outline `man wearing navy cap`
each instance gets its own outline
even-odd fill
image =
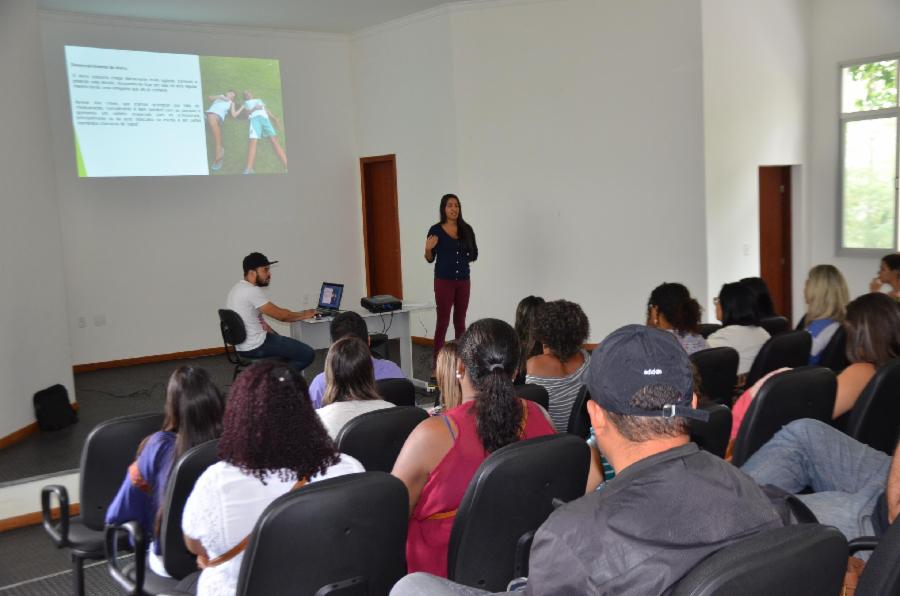
[[[598,446],[615,470],[616,476],[591,493],[557,509],[537,531],[530,554],[528,582],[523,592],[536,595],[606,594],[644,596],[665,594],[700,561],[725,546],[764,530],[783,526],[782,518],[755,482],[730,464],[690,443],[687,418],[706,419],[706,412],[697,410],[690,363],[685,351],[671,332],[631,324],[608,335],[593,353],[586,382],[591,398],[587,405]],[[484,594],[479,590],[450,584],[445,580],[415,573],[400,582],[391,594]]]
[[[282,358],[288,361],[288,365],[301,372],[314,361],[315,353],[311,347],[297,340],[277,334],[265,320],[263,314],[283,322],[291,322],[310,318],[315,315],[314,309],[296,312],[279,307],[269,300],[263,289],[269,285],[271,278],[270,266],[278,262],[270,260],[260,252],[252,252],[243,259],[243,267],[244,277],[233,286],[228,295],[225,308],[235,311],[245,324],[246,340],[234,347],[240,354],[248,358]]]

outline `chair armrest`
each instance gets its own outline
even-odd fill
[[[68,537],[69,530],[70,512],[68,493],[66,487],[61,485],[49,485],[42,488],[41,493],[41,499],[42,521],[44,528],[50,536],[55,545],[59,548],[71,546]],[[51,497],[55,494],[59,502],[59,519],[58,523],[54,523],[51,512]]]
[[[529,561],[531,548],[535,535],[535,531],[529,531],[524,534],[518,539],[515,552],[513,576],[516,578],[527,577],[529,572]]]
[[[849,543],[849,554],[852,555],[860,551],[871,551],[878,547],[879,538],[874,536],[864,536],[851,540]]]
[[[147,550],[145,536],[139,523],[135,521],[130,521],[123,524],[115,524],[107,525],[105,529],[105,546],[107,561],[107,566],[111,577],[123,588],[128,591],[128,595],[139,596],[144,594],[143,590]],[[119,535],[124,532],[134,549],[134,582],[127,576],[119,565],[118,552],[118,546],[121,542]]]

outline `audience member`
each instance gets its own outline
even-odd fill
[[[107,510],[105,520],[107,524],[120,524],[130,521],[138,521],[145,535],[152,539],[147,560],[151,571],[161,576],[169,576],[162,563],[159,536],[168,481],[173,464],[191,448],[221,435],[225,400],[205,369],[192,366],[180,366],[171,374],[167,387],[164,422],[161,430],[145,438],[138,448],[135,462],[131,464],[117,494]]]
[[[642,596],[668,594],[679,580],[699,562],[720,549],[756,533],[782,526],[782,517],[756,483],[742,472],[690,442],[687,418],[704,418],[707,413],[696,410],[691,366],[686,352],[671,334],[636,324],[618,329],[600,343],[591,360],[587,383],[592,399],[587,405],[598,443],[617,473],[604,488],[556,509],[536,533],[530,555],[527,594],[608,594]],[[398,582],[391,595],[423,594],[486,594],[480,590],[463,586],[425,574],[414,574]]]
[[[538,309],[535,328],[542,347],[542,354],[528,358],[525,382],[544,386],[549,396],[549,414],[557,431],[566,432],[569,419],[574,402],[583,383],[583,378],[588,368],[590,354],[582,347],[589,335],[589,321],[579,305],[565,300],[558,300],[546,303]]]
[[[819,364],[822,353],[843,321],[846,313],[846,307],[849,301],[849,292],[847,284],[843,276],[837,268],[829,264],[814,266],[809,272],[804,291],[804,296],[807,307],[807,311],[804,317],[804,327],[812,336],[812,344],[809,364],[814,365]]]
[[[460,383],[457,377],[458,357],[458,343],[454,340],[445,343],[437,357],[436,366],[436,376],[440,399],[440,405],[433,411],[432,415],[452,409],[461,404],[462,400]]]
[[[708,337],[707,341],[710,347],[732,347],[739,353],[738,375],[747,375],[756,356],[770,336],[759,324],[760,319],[754,297],[750,289],[742,283],[729,283],[723,285],[718,296],[715,300],[717,317],[724,325]]]
[[[235,380],[226,406],[223,433],[219,445],[220,461],[209,468],[200,476],[186,504],[182,524],[188,549],[198,556],[198,566],[202,569],[197,586],[197,594],[205,596],[234,594],[243,554],[242,542],[251,532],[260,514],[275,499],[307,483],[365,470],[356,459],[338,452],[311,406],[305,381],[297,371],[278,362],[262,361],[250,366]]]
[[[325,369],[327,384],[322,407],[316,412],[332,439],[336,439],[344,425],[352,419],[361,414],[381,409],[395,407],[392,403],[385,401],[378,393],[376,389],[371,355],[368,346],[355,337],[347,336],[335,342],[330,348],[326,358]]]
[[[877,275],[870,283],[870,292],[881,292],[883,286],[889,286],[888,295],[894,299],[900,302],[900,253],[891,253],[883,257],[880,262],[880,268]]]
[[[687,352],[689,354],[708,348],[708,343],[702,336],[699,329],[701,310],[699,303],[691,296],[687,288],[679,283],[663,283],[653,290],[648,301],[647,312],[647,325],[672,332]]]
[[[425,571],[445,577],[447,573],[447,549],[456,511],[476,470],[488,455],[504,446],[520,440],[554,433],[553,428],[538,405],[515,397],[513,380],[520,354],[518,337],[511,325],[496,319],[482,319],[472,324],[459,341],[459,364],[456,372],[461,386],[462,404],[439,416],[432,417],[419,424],[406,441],[397,460],[392,473],[403,481],[409,490],[411,515],[409,523],[407,547],[407,563],[409,571]]]
[[[344,337],[354,337],[363,342],[367,347],[371,344],[366,323],[358,313],[351,311],[345,311],[335,316],[330,323],[330,332],[332,343]],[[376,359],[370,355],[375,380],[406,377],[398,365],[388,359]],[[319,409],[322,405],[326,387],[325,370],[316,376],[310,384],[309,392],[314,407]]]
[[[850,540],[862,536],[881,535],[894,520],[900,508],[900,449],[896,449],[893,457],[864,445],[821,421],[805,419],[793,421],[783,428],[740,468],[761,485],[772,485],[792,493],[810,509],[820,523],[836,527]],[[805,492],[811,487],[812,493]]]
[[[778,316],[775,310],[774,304],[768,287],[765,281],[759,277],[749,277],[741,279],[739,283],[743,284],[751,291],[758,315],[760,319]]]
[[[537,337],[535,322],[538,310],[546,301],[541,297],[530,295],[521,300],[517,306],[514,327],[520,341],[521,353],[516,380],[516,384],[525,383],[527,360],[534,356],[540,355],[543,351],[541,343]]]

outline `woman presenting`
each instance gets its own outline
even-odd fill
[[[441,199],[439,212],[441,220],[429,229],[426,241],[424,256],[428,263],[436,262],[435,269],[434,289],[437,315],[433,352],[433,364],[444,343],[452,308],[455,336],[456,340],[461,337],[466,328],[465,321],[470,292],[470,272],[469,263],[477,260],[478,252],[474,231],[471,226],[463,220],[460,202],[455,194],[446,194]]]

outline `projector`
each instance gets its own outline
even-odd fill
[[[402,308],[402,301],[391,295],[376,295],[361,298],[361,306],[372,313],[381,313],[399,310]]]

